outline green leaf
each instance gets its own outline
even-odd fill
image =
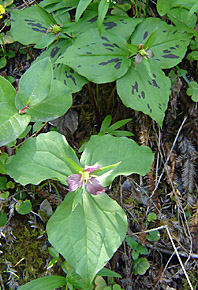
[[[171,5],[173,1],[172,0],[166,1],[168,0],[157,0],[157,10],[160,16],[164,16],[171,8],[172,5]]]
[[[128,175],[134,173],[145,175],[151,168],[154,156],[150,148],[144,146],[140,146],[134,141],[125,137],[114,137],[110,135],[98,136],[97,135],[91,137],[85,148],[80,160],[82,165],[93,165],[96,163],[100,164],[102,167],[120,162],[122,163],[113,170],[109,172],[105,175],[101,176],[101,181],[104,186],[111,184],[114,178],[119,175]]]
[[[7,178],[4,176],[0,176],[0,190],[6,190],[7,188]]]
[[[159,240],[160,238],[160,234],[158,230],[153,231],[149,232],[149,233],[146,237],[148,241],[154,242]]]
[[[117,80],[117,91],[124,105],[138,111],[142,111],[144,113],[148,115],[153,119],[156,120],[159,125],[162,126],[163,121],[166,109],[168,104],[170,92],[170,86],[171,86],[169,78],[166,77],[162,70],[158,67],[156,63],[152,62],[148,58],[147,60],[143,59],[137,66],[135,71],[134,65],[130,68],[126,75],[121,78]],[[149,67],[152,73],[152,77],[147,73],[147,69],[146,62]]]
[[[192,17],[192,16],[194,13],[198,11],[198,3],[195,3],[191,8],[188,14],[188,18],[187,16],[188,20]]]
[[[150,48],[155,56],[151,60],[152,62],[155,61],[159,67],[163,69],[172,67],[179,63],[183,58],[186,52],[188,44],[189,44],[191,37],[186,31],[172,26],[167,24],[163,21],[159,19],[150,17],[151,18],[144,19],[137,27],[132,35],[131,40],[132,44],[139,45],[140,43],[145,44],[150,35],[153,33],[153,28],[156,27],[158,28],[157,33],[155,36],[155,40]]]
[[[59,253],[52,247],[48,247],[48,251],[51,256],[57,259],[59,258]]]
[[[49,58],[46,58],[32,65],[23,75],[20,80],[19,87],[19,92],[16,98],[16,107],[19,109],[23,108],[28,103],[29,107],[37,105],[41,100],[45,99],[49,92],[52,80],[53,75],[52,72],[52,66]]]
[[[148,249],[144,247],[140,244],[137,246],[137,250],[136,248],[137,252],[139,252],[140,254],[147,255],[148,253]]]
[[[190,81],[189,88],[187,89],[187,93],[190,97],[191,95],[191,97],[194,102],[198,102],[198,83],[194,81],[192,81],[191,83]]]
[[[18,182],[24,185],[31,183],[34,184],[38,184],[42,181],[48,179],[59,179],[65,185],[67,176],[74,173],[70,168],[65,157],[66,156],[70,157],[73,161],[79,164],[78,158],[77,157],[73,150],[68,144],[65,138],[60,134],[56,132],[50,132],[46,134],[40,134],[38,137],[29,139],[18,149],[16,155],[12,157],[8,158],[6,166],[7,173]]]
[[[50,276],[42,277],[32,281],[24,285],[17,288],[19,290],[36,290],[40,289],[45,290],[53,290],[59,287],[67,285],[66,284],[66,278],[65,278],[61,276],[52,275]]]
[[[7,157],[8,159],[8,154],[6,153],[1,153],[0,156],[0,173],[2,174],[6,174],[5,164]]]
[[[30,108],[26,112],[32,117],[31,120],[34,121],[45,121],[52,120],[64,114],[70,107],[72,103],[72,99],[71,92],[60,82],[52,79],[53,76],[52,65],[49,57],[48,57],[33,64],[25,73],[22,77],[19,84],[19,92],[16,97],[15,104],[18,109],[24,108],[28,104]]]
[[[150,212],[147,217],[147,221],[150,222],[157,220],[157,216],[154,212]]]
[[[89,4],[90,4],[92,0],[80,0],[79,2],[76,10],[75,21],[78,21],[80,18],[82,14],[86,9]]]
[[[105,133],[109,127],[111,123],[112,119],[112,116],[111,115],[107,115],[103,121],[100,129],[100,133]]]
[[[22,201],[18,201],[20,202],[15,206],[17,212],[22,215],[28,214],[32,209],[32,205],[30,200],[26,200]]]
[[[4,226],[6,223],[8,219],[6,214],[0,211],[0,227]]]
[[[51,24],[56,24],[54,18],[38,5],[33,5],[29,7],[22,10],[18,9],[12,11],[11,16],[12,21],[11,32],[14,40],[20,42],[25,45],[33,44],[42,41],[43,45],[45,43],[47,44],[42,46],[36,48],[43,48],[49,44],[49,39],[51,39],[52,35],[55,41],[56,36],[51,34],[48,30],[51,26]]]
[[[106,0],[100,0],[100,2],[98,6],[98,17],[97,21],[98,29],[101,35],[102,24],[104,20],[106,14],[109,8],[109,6],[110,2]]]
[[[139,258],[138,260],[134,261],[133,266],[133,271],[134,275],[144,275],[147,270],[148,268],[149,270],[150,265],[147,259],[145,258]]]
[[[13,141],[20,136],[27,126],[30,121],[31,117],[25,114],[24,115],[20,115],[17,110],[14,102],[16,93],[15,90],[8,80],[0,76],[0,105],[2,114],[0,114],[0,146],[5,145]]]
[[[130,246],[132,250],[135,250],[139,244],[139,243],[134,240],[134,239],[130,237],[126,237],[126,241],[129,246]]]
[[[75,196],[75,192],[70,192],[67,194],[65,199],[57,209],[48,222],[47,227],[48,238],[53,247],[63,255],[63,256],[75,270],[85,281],[88,286],[90,285],[98,271],[102,269],[122,242],[125,236],[128,227],[126,215],[119,205],[107,195],[101,195],[93,196],[81,188],[82,194],[81,202],[72,211],[72,207]]]
[[[132,251],[132,256],[133,260],[137,260],[139,256],[139,252],[135,250]]]
[[[116,36],[110,36],[104,35],[100,36],[97,29],[91,29],[85,33],[81,34],[74,42],[72,46],[68,48],[64,54],[57,60],[57,63],[62,63],[72,67],[75,71],[84,76],[89,80],[98,83],[104,83],[111,82],[120,77],[126,73],[130,65],[131,61],[127,58],[128,54],[128,50],[124,44],[123,38]]]
[[[197,21],[197,18],[195,14],[193,14],[189,19],[188,17],[188,13],[189,11],[187,9],[183,8],[177,9],[179,8],[172,8],[167,14],[170,19],[175,25],[181,29],[185,29],[185,30],[190,32],[195,33],[195,30],[193,30]]]
[[[119,274],[107,268],[104,268],[98,272],[97,275],[97,276],[112,277],[121,278],[123,277]]]

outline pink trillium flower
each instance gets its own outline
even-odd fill
[[[66,180],[68,184],[69,188],[70,191],[74,191],[83,186],[84,185],[89,193],[93,195],[103,194],[105,193],[105,189],[100,183],[96,175],[92,174],[96,170],[100,169],[102,167],[98,164],[91,166],[85,166],[84,170],[78,174],[73,174],[69,176],[68,177]]]

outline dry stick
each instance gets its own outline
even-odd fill
[[[137,235],[138,234],[150,232],[157,230],[166,229],[167,232],[170,239],[172,245],[174,249],[178,259],[183,271],[189,285],[191,289],[191,290],[195,290],[193,288],[190,280],[183,264],[180,257],[178,252],[171,235],[169,229],[167,225],[163,226],[161,226],[150,230],[146,230],[142,232],[139,232],[133,233],[133,235]]]
[[[168,228],[168,226],[165,226],[167,232],[171,241],[171,242],[176,254],[182,268],[187,280],[189,285],[191,289],[192,290],[194,290],[188,275],[186,271],[179,255],[176,247],[173,241],[172,237]]]
[[[177,141],[178,138],[183,126],[187,119],[187,116],[186,116],[183,121],[179,129],[175,138],[171,149],[168,156],[166,161],[164,165],[164,167],[160,176],[151,196],[151,199],[155,193],[155,192],[157,189],[161,180],[167,165],[170,158],[173,150]]]

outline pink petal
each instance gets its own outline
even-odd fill
[[[105,193],[105,189],[96,178],[91,178],[86,184],[86,188],[89,193],[94,195],[103,194]]]
[[[69,189],[70,191],[74,191],[76,190],[83,185],[83,182],[80,174],[73,174],[69,176],[68,177],[66,180],[67,184],[68,182]]]
[[[96,165],[88,166],[86,164],[84,171],[85,172],[91,173],[96,170],[101,168],[102,167],[98,164],[94,164]]]

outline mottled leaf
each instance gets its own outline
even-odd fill
[[[8,158],[6,166],[7,173],[18,182],[24,185],[31,183],[34,184],[38,184],[42,181],[48,179],[59,179],[65,185],[67,176],[72,174],[73,172],[70,168],[65,157],[67,156],[78,164],[79,162],[77,157],[73,150],[68,144],[64,136],[56,132],[50,132],[46,134],[40,134],[38,137],[29,139],[17,150],[16,154],[12,158]]]
[[[131,62],[127,57],[128,51],[124,44],[124,40],[118,36],[117,37],[111,36],[111,37],[104,35],[100,37],[97,29],[92,29],[87,32],[80,35],[76,40],[72,46],[68,48],[64,54],[57,61],[57,63],[62,63],[68,65],[80,74],[86,77],[87,79],[96,83],[105,83],[113,81],[126,73]]]
[[[147,18],[142,21],[137,27],[132,35],[131,39],[131,43],[136,45],[143,44],[147,41],[147,39],[153,31],[157,28],[157,34],[155,40],[153,44],[150,48],[154,55],[151,61],[156,61],[158,66],[163,69],[172,67],[179,63],[183,58],[186,52],[187,47],[190,41],[191,37],[186,31],[172,26],[167,24],[163,21],[159,19],[155,18]]]
[[[44,51],[41,54],[36,60],[36,62],[48,56],[50,56],[52,61],[53,67],[53,78],[60,81],[66,85],[70,91],[74,93],[81,90],[81,89],[88,81],[87,79],[80,75],[72,69],[66,65],[62,64],[54,64],[54,63],[57,59],[59,57],[63,54],[71,43],[71,40],[64,39],[62,39],[56,44],[54,43],[50,46]]]
[[[56,24],[54,18],[38,5],[33,5],[33,6],[26,8],[23,10],[17,9],[12,11],[11,16],[11,22],[12,24],[11,29],[11,33],[15,41],[18,41],[26,45],[31,44],[37,43],[37,42],[42,40],[42,43],[46,43],[46,45],[39,48],[41,48],[45,47],[49,42],[49,37],[51,42],[51,33],[48,33],[48,30],[51,26],[51,24]],[[55,34],[52,36],[56,38]]]
[[[148,115],[153,119],[157,121],[160,126],[162,125],[166,109],[168,104],[170,92],[170,80],[165,75],[155,62],[151,62],[150,59],[144,59],[137,66],[135,71],[133,64],[125,76],[117,80],[117,90],[120,97],[124,105],[138,111],[141,111]],[[147,70],[146,62],[150,67],[150,71]]]
[[[107,195],[101,195],[93,196],[81,188],[76,192],[70,192],[67,194],[65,199],[57,209],[47,224],[47,233],[50,242],[55,249],[63,255],[63,256],[75,270],[83,279],[89,287],[98,271],[102,269],[120,245],[125,237],[128,228],[126,215],[119,205]],[[81,197],[76,207],[73,210],[73,204],[75,201],[75,197],[80,191]]]

